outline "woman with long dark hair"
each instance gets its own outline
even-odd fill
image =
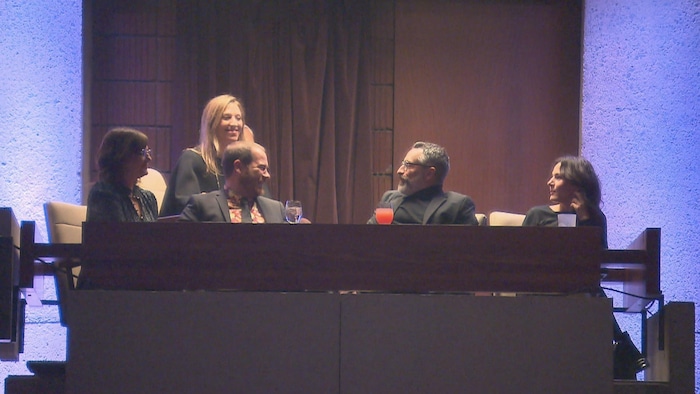
[[[558,226],[559,214],[566,213],[576,214],[576,226],[596,226],[602,228],[602,246],[607,249],[607,219],[600,207],[601,203],[601,188],[599,179],[590,162],[584,158],[573,156],[564,156],[555,160],[551,175],[547,183],[549,190],[549,204],[533,207],[528,211],[522,226]],[[631,340],[628,333],[622,331],[613,315],[613,350],[614,357],[613,364],[614,368],[613,375],[615,379],[623,379],[636,380],[636,373],[647,367],[647,362]],[[595,296],[606,297],[601,287],[594,291]]]

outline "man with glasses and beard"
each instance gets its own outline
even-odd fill
[[[179,221],[200,222],[259,223],[283,223],[285,217],[283,203],[263,196],[263,186],[270,178],[267,155],[264,147],[256,143],[240,141],[228,145],[223,153],[222,164],[225,180],[224,189],[191,196],[186,206],[178,218]]]
[[[406,155],[397,171],[399,178],[398,190],[391,190],[384,193],[381,202],[390,202],[394,212],[392,224],[452,224],[479,225],[475,216],[475,205],[470,197],[459,193],[448,191],[443,191],[443,184],[450,167],[448,155],[443,147],[433,143],[425,142],[416,142]],[[378,224],[374,215],[369,219],[368,224]]]

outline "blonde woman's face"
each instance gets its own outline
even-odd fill
[[[230,143],[238,141],[242,135],[244,124],[241,110],[237,103],[233,102],[227,105],[223,112],[221,120],[216,127],[216,137],[219,143],[219,147],[223,151]]]

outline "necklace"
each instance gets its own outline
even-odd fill
[[[140,198],[139,197],[134,195],[133,192],[129,194],[129,197],[136,212],[138,216],[141,220],[143,220],[143,216]]]

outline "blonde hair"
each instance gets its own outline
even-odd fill
[[[208,172],[217,175],[221,172],[217,167],[216,160],[219,152],[227,147],[220,147],[216,135],[216,128],[221,121],[225,109],[230,103],[234,103],[238,105],[241,112],[243,123],[245,127],[245,112],[241,100],[229,94],[224,94],[215,97],[210,100],[203,109],[200,126],[200,139],[198,147],[206,166]],[[243,129],[242,131],[240,139],[243,135]]]

